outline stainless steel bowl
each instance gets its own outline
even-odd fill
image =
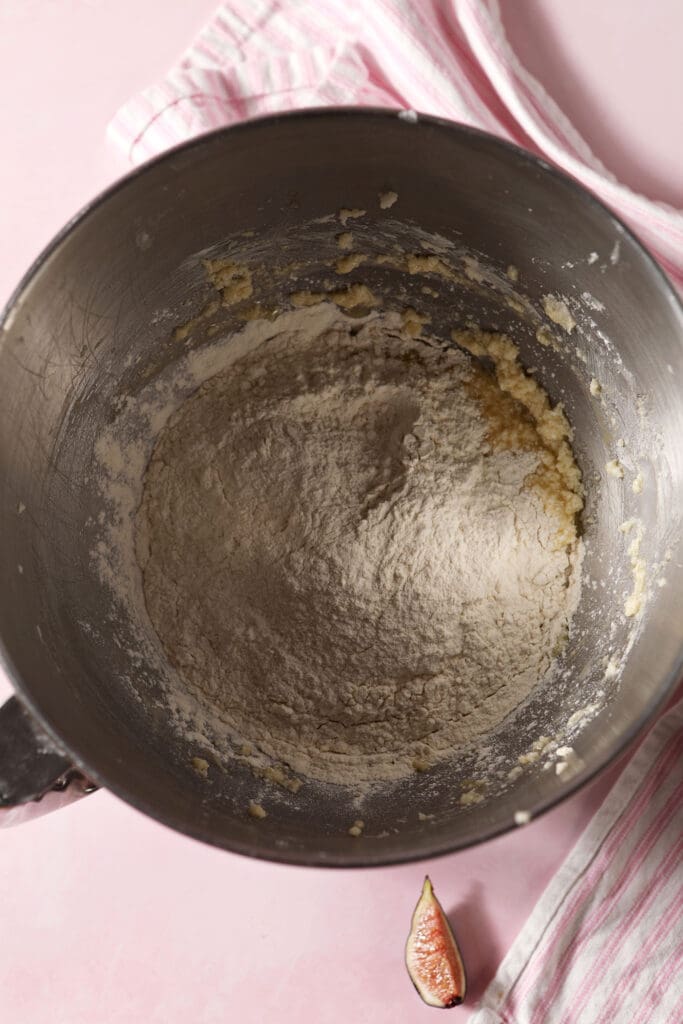
[[[369,865],[421,858],[482,841],[513,826],[515,810],[540,813],[573,791],[615,758],[647,723],[680,677],[683,644],[679,608],[683,594],[680,517],[683,504],[683,314],[672,289],[652,259],[623,224],[578,184],[526,153],[479,132],[433,118],[409,119],[383,110],[321,110],[260,120],[205,136],[150,163],[107,192],[69,224],[29,271],[5,311],[0,335],[2,484],[0,550],[0,630],[3,664],[18,693],[0,713],[0,793],[5,807],[39,797],[55,785],[82,775],[172,827],[221,847],[264,858],[308,864]],[[207,284],[198,254],[230,254],[258,269],[260,296],[271,307],[284,306],[293,285],[325,289],[340,227],[328,217],[344,206],[368,211],[351,225],[358,243],[370,253],[425,245],[456,261],[469,252],[491,275],[488,285],[464,278],[424,294],[424,281],[381,266],[362,267],[348,279],[370,282],[390,307],[410,304],[430,314],[434,331],[444,337],[468,316],[485,327],[511,331],[525,360],[555,400],[563,400],[576,431],[575,448],[587,483],[585,587],[560,672],[486,741],[502,766],[516,766],[540,735],[565,737],[577,754],[567,772],[558,776],[544,755],[511,780],[505,772],[488,784],[482,802],[464,806],[460,798],[477,766],[471,751],[402,783],[385,784],[369,795],[360,812],[345,789],[307,782],[294,800],[274,787],[266,820],[256,821],[244,812],[254,792],[254,776],[240,763],[202,779],[189,767],[197,747],[171,729],[155,668],[134,656],[90,557],[103,507],[96,477],[94,439],[114,418],[122,396],[132,395],[179,356],[171,332],[207,302]],[[623,602],[632,585],[628,539],[617,526],[631,516],[642,520],[649,595],[641,616],[624,617]],[[557,346],[539,346],[535,330],[546,323],[542,296],[565,294],[578,326],[570,336],[557,329]],[[624,480],[613,479],[603,467],[618,452],[627,470]],[[380,211],[377,195],[390,188],[400,196],[395,209]],[[367,822],[363,837],[354,840],[346,831],[357,816]],[[222,311],[221,330],[239,325],[231,310]],[[212,343],[202,328],[190,335],[195,347]],[[644,492],[634,495],[629,481],[640,470]],[[514,308],[514,288],[527,297],[525,309]],[[593,376],[604,388],[598,400],[588,389]],[[518,285],[504,275],[508,264],[519,269]],[[267,271],[290,263],[290,275]]]

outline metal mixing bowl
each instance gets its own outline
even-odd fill
[[[0,551],[0,633],[4,666],[18,693],[0,713],[0,789],[4,806],[35,798],[77,771],[171,827],[232,851],[289,862],[338,865],[376,864],[420,858],[476,843],[512,827],[516,810],[538,814],[566,796],[615,758],[652,717],[680,676],[682,651],[679,609],[683,588],[680,518],[683,505],[683,314],[670,285],[637,240],[608,210],[574,182],[525,152],[476,131],[431,118],[367,110],[323,110],[259,120],[209,135],[154,160],[103,195],[67,226],[29,271],[5,311],[0,337],[2,481]],[[510,780],[506,771],[490,780],[478,804],[460,800],[479,769],[476,752],[464,753],[405,782],[383,784],[358,807],[344,788],[306,782],[295,799],[273,785],[267,818],[257,822],[245,812],[256,785],[248,766],[235,762],[203,779],[190,767],[198,747],[170,728],[160,679],[131,646],[140,624],[120,622],[91,558],[104,501],[97,485],[94,439],[115,418],[123,396],[134,395],[180,355],[172,327],[187,322],[211,297],[199,255],[231,255],[252,266],[264,305],[283,309],[293,288],[328,289],[340,226],[332,215],[344,206],[368,211],[348,225],[363,252],[436,251],[456,261],[467,253],[479,259],[485,277],[431,283],[438,296],[424,293],[425,280],[382,265],[363,265],[346,279],[367,282],[395,309],[411,305],[432,316],[431,330],[443,338],[469,318],[488,328],[508,330],[550,396],[565,403],[587,487],[585,583],[576,621],[557,674],[485,743],[504,768],[518,765],[542,734],[571,744],[577,756],[560,776],[545,753]],[[632,516],[642,521],[649,594],[641,616],[624,616],[624,599],[633,586],[629,539],[617,526]],[[542,296],[564,294],[578,326],[569,336],[544,316]],[[240,327],[234,309],[222,309],[213,331]],[[604,465],[617,454],[626,469],[624,480],[606,474]],[[555,346],[539,345],[535,331],[544,324],[555,330]],[[395,208],[380,210],[377,196],[389,188],[399,194]],[[193,347],[214,343],[201,325],[189,335]],[[367,823],[362,838],[350,838],[347,827],[359,816]],[[644,478],[643,494],[634,494],[630,483],[639,470]],[[509,264],[519,269],[518,285],[505,276]],[[602,395],[590,395],[590,378],[601,381]]]

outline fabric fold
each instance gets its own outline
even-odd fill
[[[521,65],[505,38],[497,0],[424,0],[418,5],[410,0],[369,0],[361,5],[335,0],[231,0],[221,6],[166,78],[131,99],[117,112],[109,127],[110,138],[136,165],[185,140],[221,126],[262,115],[326,105],[352,105],[403,108],[444,117],[486,130],[535,152],[579,180],[626,220],[652,251],[677,286],[683,288],[683,213],[631,191],[606,169],[545,90]]]
[[[680,1020],[683,981],[683,702],[679,702],[656,724],[541,897],[470,1020],[470,1024],[630,1024],[668,1024]]]

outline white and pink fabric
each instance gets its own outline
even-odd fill
[[[140,163],[175,144],[212,129],[258,115],[322,105],[367,105],[412,109],[476,126],[523,146],[553,162],[595,192],[633,227],[679,288],[683,288],[683,213],[637,194],[619,182],[604,167],[538,82],[522,68],[506,41],[496,0],[231,0],[218,8],[216,14],[165,79],[134,97],[120,109],[109,126],[109,135],[134,163]]]
[[[239,0],[231,0],[220,8],[167,78],[132,99],[114,117],[108,133],[134,164],[142,162],[175,144],[212,129],[258,115],[322,105],[363,105],[411,109],[477,126],[531,150],[573,175],[624,218],[653,252],[676,285],[683,290],[683,213],[632,192],[609,173],[543,89],[521,66],[505,39],[496,0]],[[683,1018],[683,705],[677,706],[659,721],[544,894],[471,1019],[471,1024],[676,1024]]]
[[[470,1020],[470,1024],[677,1024],[683,1021],[683,701],[679,703],[657,723],[542,896]]]

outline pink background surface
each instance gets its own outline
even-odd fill
[[[0,871],[4,880],[0,924],[0,1020],[20,1024],[65,1024],[262,1022],[336,1024],[349,1020],[378,1024],[429,1020],[401,965],[405,933],[424,873],[427,869],[458,931],[470,972],[471,1008],[546,884],[609,787],[614,771],[536,823],[481,847],[429,863],[371,871],[323,872],[262,864],[211,849],[162,828],[104,792],[20,828],[0,832]],[[26,267],[56,230],[90,197],[126,170],[122,160],[105,145],[103,129],[117,106],[133,92],[161,76],[215,7],[209,0],[0,0],[0,133],[4,151],[0,166],[0,301],[4,301]],[[683,89],[679,51],[683,17],[680,1],[595,0],[504,0],[502,7],[509,35],[520,57],[559,102],[607,166],[634,188],[683,207],[683,142],[678,105]],[[469,1010],[460,1008],[452,1019],[465,1020]],[[0,679],[0,697],[10,690]]]

